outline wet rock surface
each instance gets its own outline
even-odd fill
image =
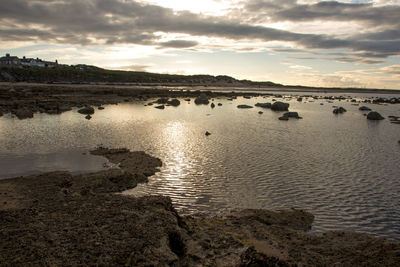
[[[344,108],[342,107],[338,107],[334,109],[333,112],[335,114],[341,114],[345,112],[346,112],[348,111]]]
[[[289,105],[289,103],[279,102],[281,101],[277,101],[275,102],[271,105],[271,109],[275,111],[288,111]]]
[[[368,113],[367,118],[369,120],[383,120],[384,118],[380,113],[373,111],[372,111]]]
[[[55,172],[10,179],[0,180],[0,261],[3,265],[18,266],[35,265],[39,266],[58,265],[153,266],[328,266],[336,264],[342,266],[360,265],[367,266],[375,265],[394,266],[400,261],[400,243],[387,243],[384,239],[374,238],[364,234],[341,232],[327,232],[323,237],[307,234],[315,216],[303,210],[272,211],[251,209],[233,211],[227,214],[217,215],[197,214],[181,216],[174,209],[169,198],[161,196],[149,196],[138,198],[133,198],[113,193],[134,187],[137,183],[147,181],[147,177],[156,171],[162,161],[142,152],[131,152],[126,149],[109,149],[101,147],[91,151],[92,154],[104,156],[114,163],[119,163],[120,169],[112,169],[95,173],[73,176],[67,172]]]
[[[253,106],[247,105],[243,105],[245,104],[241,105],[238,105],[237,108],[242,109],[248,109],[253,108]]]

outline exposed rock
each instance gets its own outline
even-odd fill
[[[286,116],[282,116],[277,119],[287,121],[290,119]]]
[[[92,116],[88,114],[89,115],[85,116],[85,119],[89,120],[93,117]]]
[[[237,108],[242,109],[246,109],[253,108],[253,106],[247,105],[238,105]]]
[[[296,118],[298,119],[302,117],[299,117],[298,112],[287,112],[282,115],[285,117],[292,118]]]
[[[333,231],[320,236],[307,234],[315,216],[305,211],[296,209],[275,212],[266,210],[246,209],[213,216],[206,214],[179,216],[168,197],[158,196],[149,196],[138,198],[128,197],[114,193],[134,187],[138,182],[145,181],[148,167],[154,171],[162,162],[142,152],[131,152],[126,149],[115,149],[97,148],[92,154],[106,156],[111,162],[120,163],[121,168],[74,176],[66,172],[56,172],[17,178],[0,180],[0,237],[0,265],[11,266],[32,265],[36,266],[61,265],[82,266],[282,266],[397,266],[400,261],[400,244],[358,233]],[[14,197],[17,203],[11,208],[4,203]]]
[[[82,114],[86,114],[91,115],[95,113],[93,112],[95,112],[93,107],[89,106],[85,106],[87,107],[84,107],[78,110],[78,112]]]
[[[297,101],[301,102],[303,99],[304,98],[301,97],[297,98]]]
[[[157,100],[156,99],[156,103],[161,104],[167,104],[168,102],[168,98],[161,98]]]
[[[213,103],[211,103],[210,107],[213,108],[215,108],[215,104]]]
[[[259,111],[258,114],[263,114],[263,112],[261,111]]]
[[[218,103],[218,106],[222,106],[222,103]]]
[[[265,108],[271,108],[272,104],[270,103],[256,103],[255,106]]]
[[[333,111],[334,114],[341,114],[345,112],[347,112],[347,110],[342,107],[337,107],[339,108],[335,108]]]
[[[20,119],[33,118],[33,111],[25,107],[24,108],[20,108],[15,111],[14,114]]]
[[[167,102],[169,105],[174,106],[176,107],[180,105],[180,101],[177,99],[173,99]]]
[[[378,112],[372,111],[368,113],[367,118],[369,120],[382,120],[385,118],[381,116]]]
[[[165,106],[163,105],[158,105],[160,106],[156,106],[155,108],[160,109],[165,109]]]
[[[103,110],[106,109],[102,106],[99,106],[98,108],[99,110]]]
[[[358,109],[361,111],[371,111],[371,109],[370,108],[365,106],[362,106]]]
[[[277,101],[272,104],[271,109],[275,111],[288,111],[289,105],[289,103],[285,103],[278,101]]]
[[[203,92],[199,97],[195,98],[195,104],[199,105],[201,104],[208,105],[209,103],[209,99]]]
[[[211,133],[207,131],[205,133],[206,137],[207,136],[211,135]]]

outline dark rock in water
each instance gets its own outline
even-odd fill
[[[85,119],[90,120],[92,118],[91,115],[87,114],[89,115],[85,116]]]
[[[98,108],[99,110],[103,110],[106,109],[102,106],[99,106]]]
[[[263,112],[261,111],[259,111],[258,114],[263,114]]]
[[[253,106],[245,105],[238,105],[237,108],[242,109],[246,109],[253,108]]]
[[[243,98],[248,99],[252,98],[250,97],[252,96],[243,96]]]
[[[218,103],[218,106],[222,106],[222,103]]]
[[[337,107],[339,108],[335,108],[333,111],[334,114],[341,114],[345,112],[347,112],[347,110],[342,107]]]
[[[290,118],[286,116],[283,116],[279,117],[279,121],[280,120],[288,121],[289,119]]]
[[[155,108],[160,109],[164,109],[166,107],[163,105],[158,105],[160,106],[156,106]]]
[[[33,111],[27,108],[20,108],[15,111],[15,115],[20,119],[33,118]]]
[[[79,113],[82,114],[86,114],[90,115],[94,114],[95,110],[94,112],[94,108],[90,106],[85,106],[87,107],[84,107],[78,110]]]
[[[400,121],[391,121],[392,124],[400,124]]]
[[[156,103],[161,104],[167,104],[168,102],[168,98],[161,98],[157,100]]]
[[[293,118],[302,118],[300,117],[299,117],[298,112],[287,112],[283,114],[284,117]]]
[[[151,106],[154,104],[151,102],[146,105]]]
[[[215,104],[213,103],[212,102],[210,106],[212,107],[210,108],[215,108]]]
[[[255,106],[265,108],[271,108],[272,104],[270,103],[256,103]]]
[[[301,102],[303,99],[304,98],[301,97],[297,98],[297,101]]]
[[[362,106],[358,109],[361,111],[371,111],[371,109],[370,108],[365,106]]]
[[[185,99],[185,101],[190,102],[191,100],[192,99],[189,98]]]
[[[372,111],[368,113],[367,118],[369,120],[382,120],[385,118],[381,116],[378,112]]]
[[[177,99],[171,99],[173,100],[166,102],[170,105],[172,106],[176,106],[175,107],[180,105],[180,101]]]
[[[201,94],[200,95],[200,96],[196,98],[194,102],[196,102],[194,103],[198,105],[201,104],[207,105],[209,104],[209,100],[207,96],[203,93]]]
[[[207,131],[205,133],[206,137],[207,136],[211,135],[211,133]]]
[[[288,103],[284,103],[279,101],[272,103],[271,109],[275,111],[288,111],[289,105]]]
[[[4,116],[3,115],[2,111],[0,111],[0,117]]]

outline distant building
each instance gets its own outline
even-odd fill
[[[8,52],[5,57],[1,57],[0,60],[0,64],[3,65],[20,65],[20,59],[18,57],[14,56],[10,56],[10,55]]]
[[[32,58],[26,58],[25,56],[21,59],[15,56],[11,56],[7,53],[5,57],[1,57],[0,60],[0,65],[3,66],[19,66],[36,67],[40,67],[53,68],[58,67],[58,61],[56,60],[55,62],[45,61],[41,59],[37,58],[36,59]]]

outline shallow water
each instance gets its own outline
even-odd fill
[[[104,158],[82,154],[100,144],[110,147],[126,147],[132,150],[142,150],[163,160],[163,166],[160,172],[150,178],[149,183],[124,193],[133,195],[154,194],[163,194],[171,197],[176,208],[183,213],[207,211],[218,212],[236,208],[252,208],[283,209],[295,207],[308,210],[316,216],[312,231],[318,232],[329,230],[358,230],[400,241],[400,146],[397,142],[400,138],[400,125],[390,124],[388,119],[381,121],[368,121],[358,109],[349,102],[317,100],[301,104],[294,99],[284,101],[290,103],[290,111],[298,111],[303,120],[278,121],[280,114],[263,108],[237,109],[238,104],[254,104],[258,102],[271,102],[272,98],[259,97],[250,99],[239,98],[233,101],[221,98],[213,101],[224,104],[213,109],[208,106],[198,106],[181,100],[181,105],[160,110],[138,103],[108,105],[105,110],[97,111],[89,122],[75,110],[58,115],[36,114],[34,119],[18,120],[7,116],[0,119],[0,178],[61,169],[77,173],[104,169]],[[393,115],[400,116],[400,105],[369,105],[368,106],[386,116]],[[344,106],[349,111],[338,116],[332,113],[332,105]],[[212,133],[206,138],[205,131]]]

